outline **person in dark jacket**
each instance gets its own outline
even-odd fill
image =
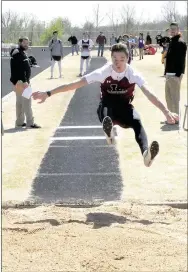
[[[104,48],[104,44],[105,45],[107,41],[105,36],[102,31],[101,33],[100,31],[100,35],[97,37],[96,42],[98,45],[98,56],[99,56],[101,52],[101,57],[103,57]]]
[[[183,75],[185,71],[185,65],[187,46],[185,42],[183,40],[179,31],[179,27],[177,23],[176,22],[172,23],[171,23],[170,27],[171,37],[171,41],[169,45],[166,57],[166,62],[165,73],[166,77],[165,92],[167,106],[169,110],[179,115],[180,115],[180,106],[179,108],[180,100],[180,92],[181,82]]]
[[[71,35],[68,39],[68,40],[72,45],[72,55],[73,57],[75,50],[78,56],[79,55],[78,50],[78,41],[76,37],[77,36]]]
[[[161,33],[158,33],[155,39],[156,39],[156,43],[160,46],[162,46],[162,37]]]
[[[29,86],[30,82],[31,72],[31,68],[29,59],[25,51],[28,49],[29,45],[29,39],[26,37],[19,39],[18,47],[17,48],[13,48],[10,53],[10,61],[11,75],[10,80],[14,86],[14,90],[16,94],[16,122],[15,126],[18,127],[24,127],[26,126],[32,128],[39,128],[41,127],[34,123],[34,119],[32,110],[31,105],[31,98],[29,99],[26,98],[21,95],[17,91],[17,85],[20,81],[24,83],[25,88]],[[26,118],[26,124],[25,121],[25,116]]]
[[[146,43],[144,44],[148,45],[152,44],[152,40],[149,32],[148,31],[146,38]]]
[[[122,36],[121,35],[117,38],[116,42],[117,40],[117,43],[122,43],[120,42],[124,41]]]

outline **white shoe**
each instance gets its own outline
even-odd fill
[[[113,123],[110,117],[108,116],[106,116],[103,120],[102,124],[104,133],[105,133],[106,138],[107,142],[109,145],[114,144],[114,136],[113,127]]]
[[[157,141],[153,141],[149,147],[148,150],[144,151],[143,155],[144,161],[145,166],[150,167],[154,159],[159,152],[159,145]]]

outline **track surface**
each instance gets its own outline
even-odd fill
[[[33,183],[32,194],[32,201],[42,203],[61,203],[66,204],[91,203],[107,201],[115,201],[121,199],[122,185],[121,177],[118,166],[118,156],[113,146],[108,146],[105,139],[99,139],[91,140],[88,139],[84,140],[53,140],[41,164],[38,174]],[[60,127],[69,126],[100,126],[96,112],[99,101],[99,84],[93,84],[77,90],[70,103],[66,113],[63,119],[59,125]],[[53,137],[67,137],[104,136],[102,128],[77,128],[67,129],[57,128]],[[93,70],[102,66],[107,62],[104,58],[92,58],[91,63],[91,69]]]

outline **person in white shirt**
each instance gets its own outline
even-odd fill
[[[166,117],[168,123],[174,124],[178,117],[178,115],[169,111],[165,106],[156,96],[156,95],[149,90],[143,77],[134,70],[127,62],[129,52],[126,46],[122,44],[116,44],[112,46],[111,56],[112,58],[112,63],[105,64],[102,68],[98,69],[83,77],[75,82],[65,85],[60,86],[50,91],[44,92],[36,92],[32,95],[34,100],[42,100],[38,103],[43,103],[49,96],[59,93],[74,90],[99,81],[101,85],[101,100],[97,111],[100,122],[102,122],[102,126],[109,144],[113,143],[114,138],[113,133],[113,125],[117,124],[124,128],[132,128],[134,131],[136,140],[140,148],[144,161],[145,166],[149,167],[152,163],[159,151],[159,145],[157,141],[153,141],[149,147],[148,144],[147,136],[139,116],[132,103],[134,96],[135,85],[136,83],[145,95],[155,106],[161,110]]]
[[[90,52],[92,48],[94,45],[93,41],[91,39],[90,40],[88,35],[87,33],[83,33],[83,39],[78,42],[78,45],[81,51],[80,69],[80,73],[79,76],[81,76],[83,75],[84,63],[85,61],[86,63],[86,72],[84,73],[88,73],[89,69],[90,59]]]

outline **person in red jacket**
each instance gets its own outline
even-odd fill
[[[101,52],[101,57],[103,57],[104,48],[104,44],[105,45],[107,40],[106,39],[106,38],[103,33],[104,32],[100,32],[100,35],[97,37],[96,42],[98,45],[98,58]]]

